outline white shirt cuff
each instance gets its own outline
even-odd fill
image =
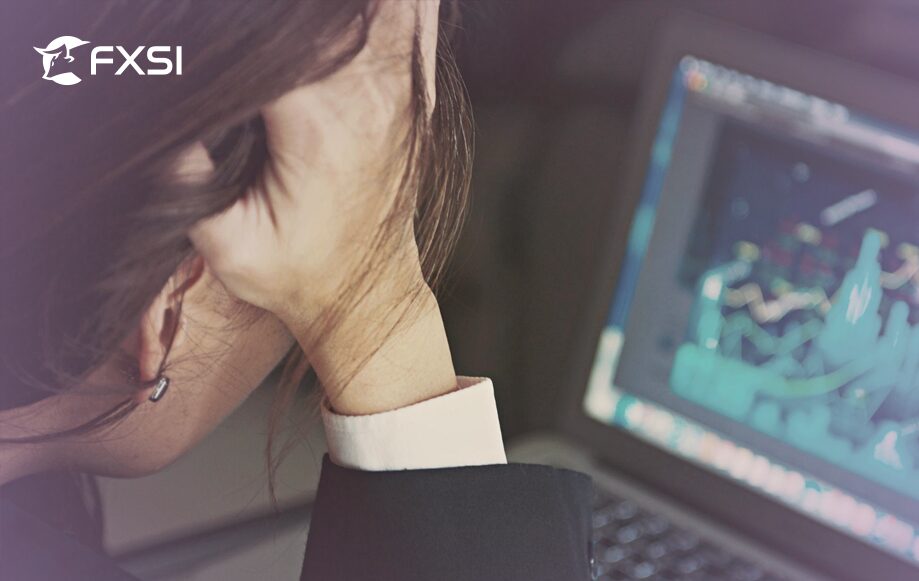
[[[492,383],[489,379],[459,377],[457,391],[399,409],[370,415],[347,416],[334,413],[325,400],[322,406],[322,415],[330,459],[340,466],[369,471],[423,469],[507,463],[500,428]]]

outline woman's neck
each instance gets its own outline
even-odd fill
[[[34,473],[43,471],[43,462],[39,460],[40,454],[36,454],[31,449],[33,445],[11,444],[0,444],[0,485],[5,484]]]
[[[54,396],[27,406],[0,411],[0,485],[31,474],[44,471],[54,467],[55,449],[53,442],[37,443],[15,443],[10,441],[20,439],[39,433],[53,421],[57,406],[55,400],[60,396]]]

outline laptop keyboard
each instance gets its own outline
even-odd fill
[[[664,516],[647,511],[631,500],[614,497],[604,492],[596,492],[593,514],[593,558],[594,578],[598,581],[642,580],[719,581],[776,581],[782,579],[757,565],[701,538],[691,531],[674,525]]]

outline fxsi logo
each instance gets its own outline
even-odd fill
[[[52,75],[52,69],[60,62],[59,59],[63,51],[65,61],[72,62],[76,59],[70,54],[70,50],[89,43],[73,36],[61,36],[51,41],[44,49],[33,47],[38,53],[42,55],[42,63],[44,71],[42,78],[63,85],[73,85],[81,82],[81,78],[72,72],[65,72]]]
[[[121,75],[130,68],[136,75],[182,75],[182,46],[156,46],[140,46],[129,52],[122,46],[102,45],[93,48],[90,55],[90,75],[98,75],[99,65],[114,65],[117,61],[113,57],[118,56],[119,67],[113,72],[116,76]],[[41,55],[44,72],[42,78],[62,85],[75,85],[83,80],[73,72],[60,72],[54,73],[53,69],[63,61],[72,62],[76,59],[71,54],[71,50],[90,43],[73,36],[61,36],[51,41],[45,48],[32,47]],[[145,67],[138,63],[139,58]]]

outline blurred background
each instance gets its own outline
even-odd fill
[[[571,372],[569,347],[576,331],[587,282],[598,268],[600,233],[610,213],[626,212],[618,187],[644,67],[663,23],[676,11],[691,11],[919,80],[919,3],[914,0],[568,0],[472,0],[465,3],[459,62],[472,100],[477,129],[471,212],[442,300],[457,369],[463,374],[490,376],[495,382],[504,433],[508,440],[552,425]],[[315,487],[323,446],[320,428],[299,441],[278,475],[280,507],[290,509],[276,514],[269,501],[263,452],[266,412],[272,385],[266,385],[195,451],[159,475],[132,481],[104,480],[102,487],[108,547],[143,579],[296,579],[308,524],[309,499]]]
[[[597,268],[600,234],[610,212],[630,211],[620,206],[621,156],[627,146],[643,71],[664,21],[676,10],[695,12],[912,78],[919,78],[919,2],[908,0],[749,0],[617,1],[605,0],[551,1],[468,2],[460,61],[477,119],[477,144],[471,214],[455,263],[453,284],[444,301],[457,369],[495,378],[505,437],[550,425],[570,370],[567,358],[589,274]]]

